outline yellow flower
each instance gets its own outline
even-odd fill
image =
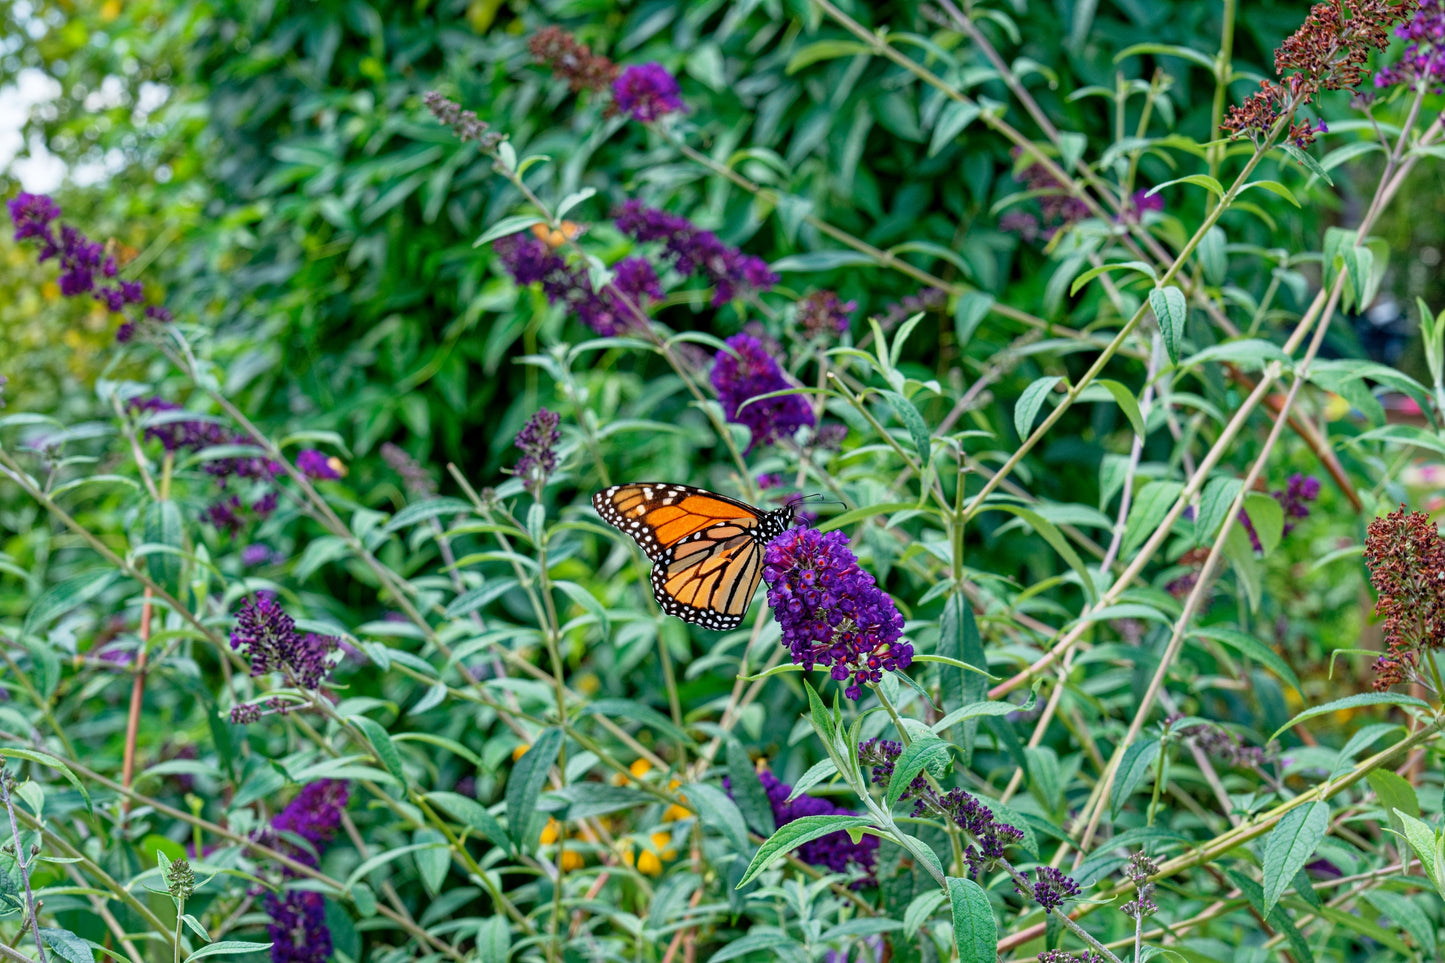
[[[651,762],[644,758],[639,758],[632,763],[629,770],[634,777],[639,779],[646,775],[652,768]]]
[[[547,822],[540,834],[539,839],[540,844],[545,845],[549,845],[556,842],[560,837],[560,826],[556,820],[549,817]]]
[[[559,866],[563,872],[580,869],[585,865],[585,861],[581,853],[573,849],[564,849],[559,856]]]
[[[528,752],[531,747],[530,744],[522,743],[515,747],[512,752],[512,759],[514,762],[519,760]]]
[[[597,676],[593,673],[588,672],[578,675],[575,679],[574,684],[578,691],[585,695],[592,695],[598,692],[601,687],[601,683]]]
[[[643,851],[637,859],[637,867],[638,871],[646,875],[657,876],[661,874],[663,868],[660,860],[657,855],[649,851]]]

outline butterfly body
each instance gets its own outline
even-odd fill
[[[652,561],[651,581],[654,595],[665,613],[717,630],[730,630],[740,625],[762,576],[765,545],[793,525],[793,505],[766,512],[726,496],[686,485],[644,482],[613,486],[593,495],[593,504],[602,519],[632,537]]]

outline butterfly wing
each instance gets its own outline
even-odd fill
[[[743,502],[696,487],[664,483],[631,483],[611,487],[595,494],[592,499],[594,507],[603,520],[632,537],[654,563],[658,562],[669,548],[704,529],[723,522],[730,522],[742,528],[755,527],[763,514]]]
[[[763,566],[763,549],[752,527],[724,521],[691,534],[665,550],[652,569],[651,579],[655,597],[665,613],[719,631],[732,630],[740,625],[761,579]]]

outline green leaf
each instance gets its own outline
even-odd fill
[[[1125,415],[1136,435],[1141,439],[1147,438],[1146,428],[1138,402],[1132,391],[1126,386],[1118,381],[1107,379],[1100,379],[1094,383],[1101,386],[1109,392]]]
[[[1245,497],[1244,508],[1260,542],[1263,555],[1268,556],[1278,545],[1282,537],[1284,521],[1283,509],[1279,502],[1269,495],[1258,492],[1250,492]]]
[[[860,42],[834,39],[818,41],[798,49],[790,58],[785,69],[786,74],[791,74],[805,67],[824,60],[868,54],[871,48]]]
[[[446,837],[438,830],[428,827],[423,827],[416,830],[413,835],[414,844],[423,848],[413,849],[413,858],[424,887],[429,894],[434,897],[440,893],[450,864],[450,854]]]
[[[1122,548],[1122,557],[1128,557],[1132,550],[1157,532],[1184,488],[1183,483],[1167,480],[1158,480],[1145,485],[1137,494],[1128,514]]]
[[[533,215],[517,215],[504,218],[488,229],[473,242],[473,248],[478,247],[503,237],[511,235],[528,229],[533,225],[546,222],[544,218]]]
[[[59,770],[62,775],[82,796],[88,812],[93,812],[90,796],[85,787],[66,764],[61,759],[43,751],[19,748],[0,748],[0,757],[24,759],[42,765]]]
[[[186,963],[211,956],[263,952],[271,947],[273,943],[264,943],[233,940],[227,940],[209,944],[195,951],[185,958]]]
[[[1403,835],[1419,859],[1423,870],[1445,899],[1445,854],[1442,854],[1442,838],[1430,826],[1421,820],[1397,808],[1394,813],[1403,825]]]
[[[37,636],[52,620],[98,596],[117,579],[118,574],[112,567],[92,570],[59,583],[40,596],[26,614],[21,630],[22,635]]]
[[[736,887],[740,889],[748,884],[777,860],[803,844],[835,832],[872,825],[872,818],[863,816],[821,815],[801,817],[782,826],[766,841],[762,844]]]
[[[1265,841],[1263,867],[1264,915],[1268,915],[1292,882],[1296,874],[1309,859],[1328,831],[1329,809],[1327,802],[1318,801],[1295,808],[1282,817]]]
[[[457,793],[445,791],[433,791],[424,797],[428,803],[432,804],[502,849],[507,850],[511,848],[510,841],[500,822],[484,807],[474,799]]]
[[[703,824],[718,832],[732,847],[732,852],[745,853],[751,848],[744,816],[736,804],[726,793],[711,785],[700,783],[694,783],[685,787],[682,792],[686,796],[688,806],[697,812]]]
[[[966,346],[970,341],[979,324],[994,306],[995,300],[992,295],[979,291],[968,291],[958,298],[954,310],[955,334],[960,347]]]
[[[588,781],[576,783],[542,794],[539,798],[537,809],[550,812],[560,811],[567,820],[572,821],[629,809],[636,809],[655,801],[654,797],[629,786],[613,786]]]
[[[974,120],[981,114],[981,108],[973,101],[949,101],[940,114],[934,126],[927,156],[932,157],[949,144]]]
[[[1221,183],[1215,178],[1202,174],[1192,174],[1167,181],[1157,185],[1149,190],[1149,196],[1160,193],[1164,188],[1183,183],[1203,187],[1216,196],[1222,198],[1224,194],[1224,189]]]
[[[57,928],[40,928],[39,932],[42,939],[56,955],[70,963],[94,963],[94,953],[88,942],[67,929]]]
[[[481,963],[505,963],[508,959],[512,949],[510,921],[504,916],[498,915],[483,920],[477,931],[475,945],[475,958]]]
[[[1241,195],[1246,191],[1252,188],[1261,188],[1277,195],[1287,200],[1297,208],[1301,207],[1300,203],[1286,186],[1275,180],[1260,180],[1248,183],[1239,191]]]
[[[776,827],[771,805],[746,750],[736,737],[730,736],[727,740],[726,765],[730,781],[730,790],[747,823],[762,836],[772,835]],[[832,765],[831,760],[825,759],[818,763]]]
[[[1151,771],[1160,754],[1161,748],[1160,740],[1156,738],[1146,738],[1132,743],[1126,751],[1115,774],[1111,795],[1111,803],[1113,818],[1117,819],[1125,803],[1142,781]]]
[[[1214,640],[1232,648],[1244,656],[1258,662],[1271,670],[1303,696],[1301,684],[1295,672],[1287,662],[1270,648],[1251,635],[1237,630],[1224,627],[1210,626],[1193,629],[1193,635]]]
[[[787,256],[774,262],[770,266],[771,270],[777,273],[825,271],[845,267],[875,264],[875,257],[851,250],[826,250]]]
[[[909,788],[914,779],[926,769],[936,778],[942,776],[949,760],[950,745],[938,738],[927,739],[916,738],[900,755],[895,764],[893,773],[890,777],[885,799],[887,806],[891,808]]]
[[[379,723],[365,716],[355,716],[351,720],[356,727],[361,730],[372,746],[378,758],[389,772],[404,786],[406,785],[406,776],[403,768],[401,756],[395,747],[387,730]]]
[[[1187,319],[1187,301],[1183,291],[1173,285],[1153,289],[1149,294],[1149,302],[1160,328],[1166,350],[1172,364],[1178,365]]]
[[[1398,824],[1393,815],[1397,810],[1418,818],[1421,812],[1417,794],[1413,786],[1405,779],[1394,772],[1384,769],[1375,769],[1366,774],[1366,778],[1379,800],[1386,813],[1390,815],[1392,823]]]
[[[1368,692],[1346,697],[1302,711],[1273,733],[1268,741],[1271,741],[1293,726],[1308,719],[1340,710],[1373,705],[1394,705],[1431,711],[1430,706],[1421,699],[1399,693],[1385,692]]]
[[[1036,417],[1047,396],[1063,379],[1059,376],[1045,376],[1034,381],[1021,393],[1014,412],[1014,422],[1018,437],[1022,440],[1029,437]]]
[[[1157,280],[1157,274],[1152,265],[1143,261],[1129,261],[1099,265],[1081,274],[1072,281],[1069,291],[1071,297],[1075,295],[1080,288],[1095,278],[1105,273],[1117,270],[1128,270],[1140,273],[1153,280]]]
[[[907,429],[922,464],[926,465],[929,461],[931,449],[930,433],[922,416],[914,405],[903,395],[894,391],[886,390],[881,392],[888,400],[895,413]]]
[[[460,499],[448,497],[438,497],[406,506],[395,514],[380,530],[387,533],[410,526],[427,519],[443,515],[453,515],[469,513],[473,510],[471,504]]]
[[[144,527],[146,544],[165,545],[181,553],[185,546],[183,524],[179,508],[173,500],[153,501],[146,505]],[[152,579],[173,595],[179,594],[182,559],[177,553],[167,552],[148,556],[146,562],[146,571]]]
[[[505,797],[509,836],[518,848],[529,850],[536,840],[526,839],[539,792],[563,744],[563,732],[557,728],[548,728],[541,732],[531,747],[515,764],[507,782]]]
[[[953,919],[954,937],[959,963],[998,963],[998,936],[997,923],[986,893],[978,884],[969,879],[948,877],[947,884]]]
[[[1216,476],[1207,483],[1200,496],[1200,503],[1195,522],[1196,543],[1201,544],[1211,542],[1215,534],[1219,529],[1243,484],[1241,479],[1232,477]]]
[[[1026,711],[1028,707],[999,701],[982,701],[966,705],[949,713],[930,727],[935,732],[940,733],[964,720],[985,716],[1001,716],[1017,711]]]

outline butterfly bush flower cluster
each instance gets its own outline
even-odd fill
[[[613,266],[614,276],[611,289],[595,292],[585,267],[569,265],[565,258],[544,241],[525,232],[520,232],[495,241],[494,249],[503,267],[519,286],[540,283],[549,303],[560,304],[595,332],[604,336],[613,336],[644,325],[647,319],[641,312],[647,298],[660,299],[663,295],[653,268],[645,259],[636,257],[624,259]]]
[[[245,524],[245,517],[249,514],[261,519],[268,518],[280,502],[276,491],[269,486],[282,472],[281,463],[263,456],[234,455],[206,461],[202,469],[214,479],[222,497],[205,510],[203,517],[217,528],[235,536]],[[198,452],[207,448],[224,445],[247,445],[252,442],[247,436],[234,432],[215,422],[185,411],[181,405],[156,397],[135,397],[127,403],[128,411],[145,418],[143,437],[148,441],[157,441],[167,453]],[[239,496],[226,494],[229,481],[234,478],[266,483],[266,491],[248,505],[243,504]]]
[[[626,68],[611,85],[617,109],[637,121],[652,122],[670,114],[686,112],[678,82],[660,63],[652,62]]]
[[[962,789],[955,788],[939,793],[930,787],[924,775],[920,773],[900,795],[900,800],[914,799],[913,816],[919,817],[927,816],[949,820],[971,835],[975,842],[964,849],[964,855],[971,877],[976,879],[981,872],[991,868],[1004,858],[1007,848],[1023,840],[1023,831],[997,819],[990,808]],[[859,760],[862,765],[870,767],[870,780],[876,785],[887,791],[903,748],[900,742],[875,738],[859,743]],[[1051,881],[1048,886],[1062,885]],[[1046,895],[1053,891],[1046,887]]]
[[[891,331],[914,314],[942,309],[947,304],[948,294],[943,289],[935,287],[927,287],[914,294],[905,296],[899,301],[889,303],[877,316],[880,326],[886,331]]]
[[[1131,918],[1146,918],[1157,913],[1158,907],[1153,898],[1157,885],[1150,879],[1159,874],[1160,869],[1156,862],[1141,851],[1131,856],[1123,871],[1124,876],[1136,885],[1136,898],[1121,905],[1121,911]]]
[[[1281,537],[1287,536],[1293,531],[1299,521],[1309,517],[1311,511],[1309,504],[1318,497],[1321,485],[1317,478],[1296,473],[1289,478],[1285,489],[1273,491],[1272,496],[1282,507],[1285,520]],[[1237,519],[1248,536],[1254,552],[1263,552],[1263,545],[1249,515],[1241,508]]]
[[[435,91],[428,91],[423,96],[424,104],[439,122],[452,129],[459,140],[463,142],[476,141],[483,152],[493,152],[505,140],[506,136],[490,130],[488,124],[480,120],[473,111],[461,109],[460,105]]]
[[[1408,42],[1400,60],[1378,71],[1374,79],[1375,87],[1382,88],[1399,85],[1413,88],[1421,84],[1428,85],[1434,94],[1445,92],[1445,3],[1440,0],[1420,0],[1415,16],[1409,22],[1396,27],[1395,34]]]
[[[1031,192],[1036,192],[1040,211],[1040,218],[1021,211],[1010,212],[1000,219],[1000,229],[1020,236],[1029,243],[1040,237],[1050,239],[1059,231],[1089,216],[1089,209],[1085,202],[1071,194],[1067,186],[1059,180],[1042,164],[1035,162],[1027,165],[1016,173],[1014,179]],[[1021,149],[1016,147],[1012,153],[1015,158],[1021,156]]]
[[[230,636],[231,648],[250,660],[250,675],[257,677],[274,673],[282,675],[290,684],[314,693],[332,670],[331,656],[340,646],[336,637],[297,633],[294,621],[270,593],[258,593],[254,599],[246,598],[236,616],[236,624]],[[264,713],[258,704],[244,704],[232,709],[232,721],[243,725],[258,720]],[[269,711],[285,712],[285,703],[276,698],[267,702]]]
[[[272,821],[262,835],[265,842],[297,861],[313,868],[319,866],[319,856],[334,837],[340,825],[342,813],[349,799],[349,783],[339,780],[324,779],[309,783]],[[262,906],[269,918],[268,934],[272,942],[271,955],[273,963],[324,963],[333,953],[332,937],[325,921],[325,901],[321,893],[307,890],[286,890],[281,893],[267,893]],[[308,844],[303,847],[288,839],[287,835],[298,837]],[[283,866],[283,876],[290,878],[296,874]]]
[[[1391,28],[1412,15],[1416,8],[1415,0],[1394,3],[1389,0],[1329,0],[1314,5],[1304,24],[1275,51],[1275,70],[1285,83],[1263,79],[1260,90],[1241,104],[1232,107],[1220,127],[1234,137],[1247,136],[1258,146],[1280,119],[1289,116],[1291,125],[1287,136],[1299,149],[1309,146],[1326,125],[1293,120],[1298,109],[1312,102],[1320,91],[1353,88],[1361,81],[1370,52],[1387,47]]]
[[[61,208],[47,195],[22,192],[8,202],[8,210],[15,227],[15,240],[35,239],[40,243],[39,262],[56,258],[61,266],[57,284],[63,296],[74,297],[89,294],[113,313],[123,314],[133,307],[134,313],[117,328],[116,340],[126,342],[134,336],[142,319],[163,323],[172,320],[172,314],[164,307],[147,302],[141,282],[118,278],[119,269],[115,256],[106,254],[104,245],[93,241],[71,225],[60,225],[58,235],[52,224],[61,216]]]
[[[839,873],[847,872],[852,865],[863,869],[869,878],[873,876],[879,838],[864,834],[855,845],[846,831],[840,830],[801,845],[796,852],[801,861]],[[789,801],[793,787],[779,781],[770,770],[762,769],[758,774],[769,801],[776,826],[780,828],[787,823],[805,816],[834,815],[857,815],[855,812],[835,806],[825,800],[805,795]]]
[[[751,432],[749,451],[761,445],[770,445],[779,439],[791,437],[799,428],[813,426],[815,421],[812,409],[801,395],[784,395],[745,405],[752,398],[794,387],[785,377],[779,365],[762,341],[745,333],[730,336],[725,343],[732,351],[720,350],[714,358],[710,377],[729,422],[746,426]]]
[[[559,27],[549,26],[539,31],[529,39],[528,47],[535,61],[550,68],[555,76],[567,81],[569,88],[575,93],[585,90],[597,92],[610,88],[620,68],[608,58],[599,54],[593,54],[588,45],[579,43],[572,34]]]
[[[851,315],[858,307],[856,300],[844,302],[834,291],[822,290],[809,293],[797,303],[797,324],[807,339],[833,339],[848,332],[851,322]]]
[[[1372,521],[1368,527],[1364,555],[1378,599],[1374,613],[1382,618],[1387,651],[1375,661],[1374,689],[1383,691],[1393,685],[1419,680],[1419,663],[1445,644],[1445,544],[1434,522],[1423,512],[1407,512],[1403,505],[1396,511]]]
[[[1106,958],[1088,949],[1076,954],[1059,949],[1049,949],[1040,953],[1037,958],[1039,963],[1106,963]]]
[[[832,679],[841,682],[853,678],[845,693],[852,700],[860,699],[863,685],[880,681],[884,671],[904,670],[912,663],[913,645],[900,641],[904,623],[891,598],[876,585],[872,575],[862,570],[848,546],[847,536],[840,531],[821,533],[813,529],[793,528],[770,542],[766,548],[764,578],[768,583],[768,601],[782,629],[782,642],[790,648],[793,662],[810,671],[816,666],[830,667]]]
[[[1041,907],[1047,914],[1060,907],[1066,900],[1077,898],[1080,894],[1080,888],[1075,880],[1054,867],[1044,865],[1033,871],[1035,878],[1031,879],[1029,870],[1021,873],[1023,883],[1015,882],[1015,891],[1031,899]]]
[[[513,475],[522,479],[525,487],[534,499],[540,499],[548,477],[556,469],[557,463],[554,449],[560,439],[559,425],[560,419],[558,415],[541,407],[528,421],[515,437],[513,444],[524,453],[512,470]]]
[[[1267,747],[1248,745],[1231,732],[1216,724],[1210,723],[1200,723],[1176,730],[1177,734],[1198,747],[1214,760],[1232,768],[1259,769],[1278,756],[1278,743],[1272,743]]]
[[[718,307],[745,291],[767,291],[781,279],[759,257],[744,254],[738,249],[725,244],[712,232],[700,229],[683,217],[648,207],[634,198],[623,204],[615,219],[617,228],[642,243],[662,242],[665,255],[679,273],[685,276],[700,276],[715,287],[711,305]]]

